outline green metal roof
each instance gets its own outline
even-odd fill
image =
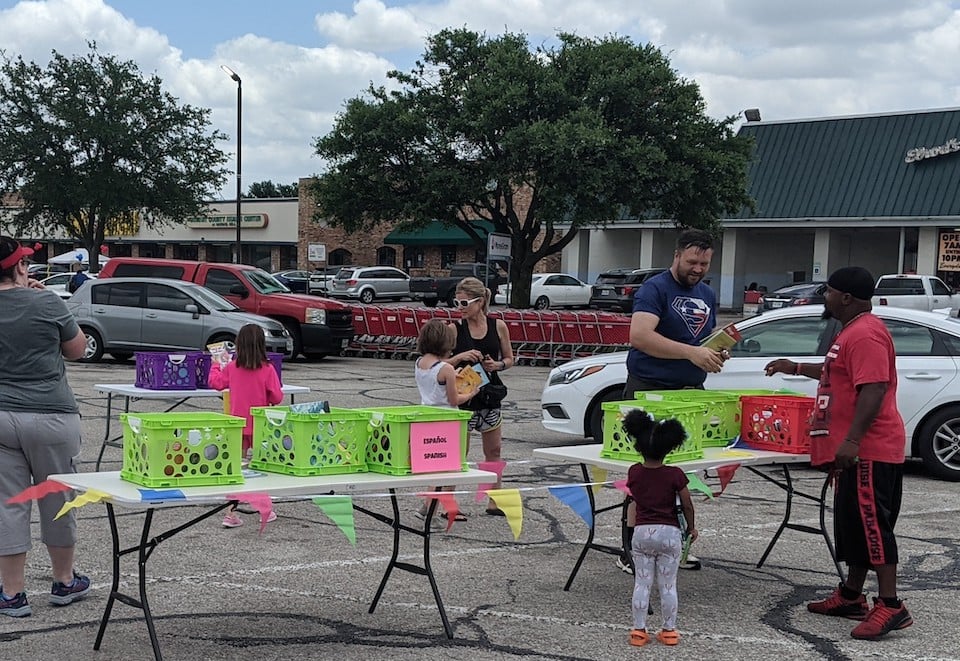
[[[746,210],[735,218],[743,219],[960,216],[960,108],[903,113],[774,122],[747,122],[739,131],[756,139],[754,155],[748,171],[749,193],[756,202],[755,213]],[[919,160],[906,162],[907,153],[918,148],[934,149]]]
[[[459,227],[452,225],[446,225],[440,221],[434,220],[421,229],[409,230],[393,229],[384,239],[384,244],[394,244],[418,246],[431,245],[435,246],[446,245],[473,245],[474,241]],[[493,225],[486,221],[474,221],[473,225],[478,226],[481,235],[486,235],[493,231]]]

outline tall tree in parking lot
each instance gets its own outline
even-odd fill
[[[746,168],[752,142],[733,133],[734,116],[718,121],[705,116],[705,104],[695,83],[680,78],[657,48],[614,36],[593,40],[560,33],[557,46],[530,48],[524,35],[508,33],[493,39],[465,29],[445,30],[430,38],[423,56],[409,73],[391,71],[392,89],[370,86],[364,95],[349,100],[330,133],[315,140],[316,153],[329,165],[310,187],[317,202],[318,217],[356,233],[382,222],[396,223],[403,229],[422,227],[434,219],[463,228],[482,249],[487,245],[477,219],[489,221],[497,232],[511,235],[514,264],[513,302],[529,300],[530,280],[536,262],[570,244],[580,228],[599,227],[624,216],[666,218],[679,225],[715,229],[719,217],[751,204],[746,191]]]
[[[204,204],[226,180],[225,155],[215,144],[227,136],[209,129],[209,110],[178,103],[177,99],[163,90],[158,76],[143,77],[135,63],[100,53],[92,42],[86,55],[69,58],[54,51],[46,67],[0,53],[0,192],[17,192],[23,204],[14,217],[14,228],[20,235],[51,236],[57,230],[81,243],[91,254],[90,270],[99,270],[97,257],[105,235],[136,231],[138,224],[156,228],[201,213]]]
[[[298,183],[286,184],[276,184],[271,180],[267,180],[260,182],[256,182],[250,185],[248,189],[248,193],[243,197],[248,198],[255,198],[264,199],[269,198],[298,197]]]

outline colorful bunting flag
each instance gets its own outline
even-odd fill
[[[591,473],[594,483],[592,488],[596,494],[603,484],[607,482],[607,470],[597,467],[591,465]]]
[[[687,475],[689,483],[688,488],[693,491],[698,491],[704,493],[709,499],[713,499],[714,495],[712,491],[702,480],[697,472],[688,472]]]
[[[53,519],[58,519],[72,509],[81,507],[87,504],[100,502],[104,500],[110,500],[109,494],[91,489],[71,500],[65,503]]]
[[[272,504],[272,500],[269,494],[261,492],[254,492],[246,494],[234,494],[225,496],[227,500],[235,500],[242,503],[246,503],[259,512],[260,516],[260,524],[259,533],[262,534],[273,511]]]
[[[491,499],[504,514],[516,540],[519,539],[522,527],[523,511],[519,489],[491,489],[486,492]]]
[[[561,502],[568,506],[585,521],[588,526],[592,528],[594,524],[593,517],[593,513],[590,506],[589,496],[586,487],[579,485],[562,485],[560,486],[548,486],[548,490]]]
[[[715,498],[721,495],[732,480],[737,470],[741,465],[738,463],[724,466],[721,466],[716,469],[720,482],[720,491],[713,494]]]
[[[351,496],[324,496],[311,499],[318,507],[345,535],[352,545],[356,546],[356,535],[353,504]]]
[[[621,480],[618,480],[613,483],[614,487],[625,494],[626,496],[630,496],[630,492],[627,486],[627,482],[626,478]]]
[[[506,461],[485,461],[483,462],[478,462],[477,466],[479,470],[497,473],[497,482],[502,481],[502,475],[506,465]],[[480,504],[484,499],[488,491],[496,486],[495,484],[479,484],[476,492],[475,501]]]
[[[45,480],[39,484],[29,487],[18,494],[7,499],[6,504],[12,505],[40,499],[50,494],[70,490],[71,487],[53,480]]]

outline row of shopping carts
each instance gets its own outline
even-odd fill
[[[555,365],[571,359],[602,353],[628,349],[630,319],[628,315],[591,311],[544,311],[504,309],[490,311],[489,317],[503,320],[506,325],[517,364],[544,365]],[[459,314],[445,308],[382,307],[374,305],[357,305],[353,307],[354,340],[345,352],[350,355],[412,359],[416,354],[416,343],[420,327],[432,318],[459,318]]]

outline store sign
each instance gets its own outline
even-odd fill
[[[326,248],[325,244],[317,243],[310,243],[308,246],[308,261],[313,262],[326,262]]]
[[[488,235],[488,242],[487,253],[489,258],[509,258],[511,255],[511,237],[507,235],[492,233]]]
[[[906,163],[918,162],[922,160],[950,154],[955,152],[960,151],[960,140],[953,138],[942,145],[931,147],[918,147],[908,150],[904,159]]]
[[[960,271],[960,232],[945,232],[940,234],[940,241],[938,259],[938,271]]]
[[[190,217],[185,220],[186,227],[201,229],[225,229],[236,228],[236,214],[210,214],[210,215],[198,217]],[[268,226],[269,221],[268,214],[262,213],[256,214],[243,214],[241,228],[264,228]]]

